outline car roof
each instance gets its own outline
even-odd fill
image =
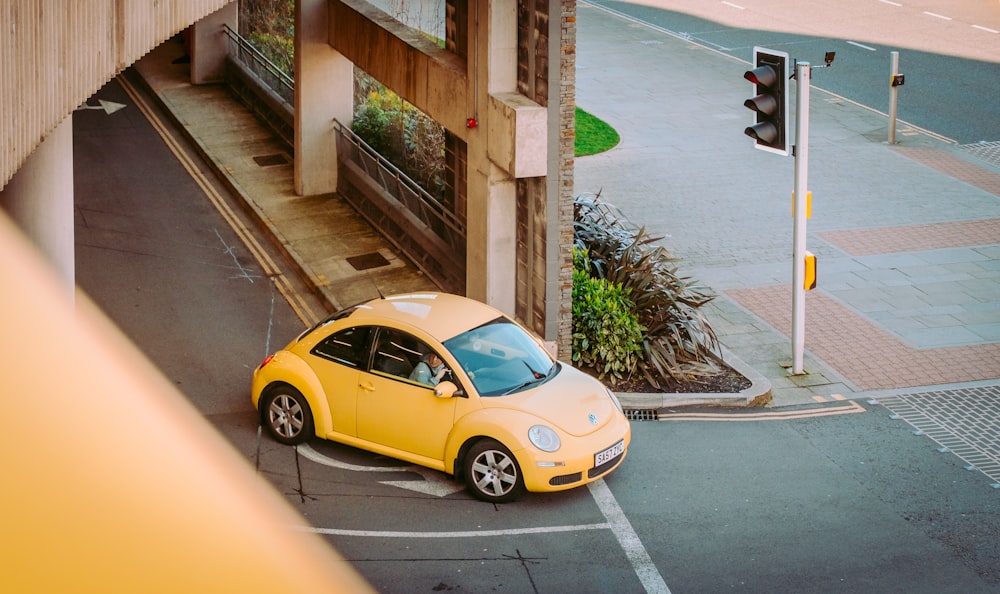
[[[475,300],[460,296],[446,293],[426,292],[383,297],[357,305],[347,318],[353,323],[383,323],[388,320],[404,325],[420,328],[440,342],[447,340],[462,333],[491,321],[503,315],[499,310]]]

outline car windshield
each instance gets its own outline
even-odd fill
[[[503,317],[466,332],[444,342],[445,347],[449,350],[472,381],[480,396],[500,396],[517,392],[547,381],[558,372],[559,367],[542,347],[519,326]]]

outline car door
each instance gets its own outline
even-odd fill
[[[442,398],[435,396],[433,386],[419,383],[409,378],[415,368],[431,351],[429,346],[406,332],[389,328],[378,328],[370,372],[363,374],[357,396],[357,429],[359,438],[434,460],[443,460],[446,440],[453,424],[456,404],[455,398]]]
[[[334,432],[356,437],[356,404],[362,373],[367,369],[370,358],[370,340],[375,333],[372,326],[359,326],[341,330],[322,340],[309,352],[317,358],[311,364],[321,383],[326,396],[331,415]]]

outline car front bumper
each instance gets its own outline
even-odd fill
[[[565,490],[586,484],[605,476],[621,465],[626,457],[630,443],[631,433],[628,421],[623,418],[620,422],[608,426],[588,437],[574,440],[572,444],[572,456],[566,456],[570,449],[565,447],[554,453],[548,453],[532,448],[527,448],[515,453],[522,472],[527,490],[534,492],[548,492]],[[614,456],[597,460],[598,454],[609,451],[620,443],[621,452]]]

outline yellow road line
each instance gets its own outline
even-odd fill
[[[865,408],[853,401],[849,401],[848,404],[814,409],[786,411],[773,411],[758,413],[662,413],[657,416],[659,421],[697,421],[730,422],[775,421],[859,413],[868,412]]]
[[[244,224],[240,220],[197,165],[133,86],[123,76],[118,75],[118,81],[140,111],[164,141],[168,148],[198,185],[212,204],[246,247],[261,267],[265,275],[270,278],[279,292],[306,327],[311,326],[319,321],[319,317],[306,302],[300,294],[296,292],[274,261]]]

